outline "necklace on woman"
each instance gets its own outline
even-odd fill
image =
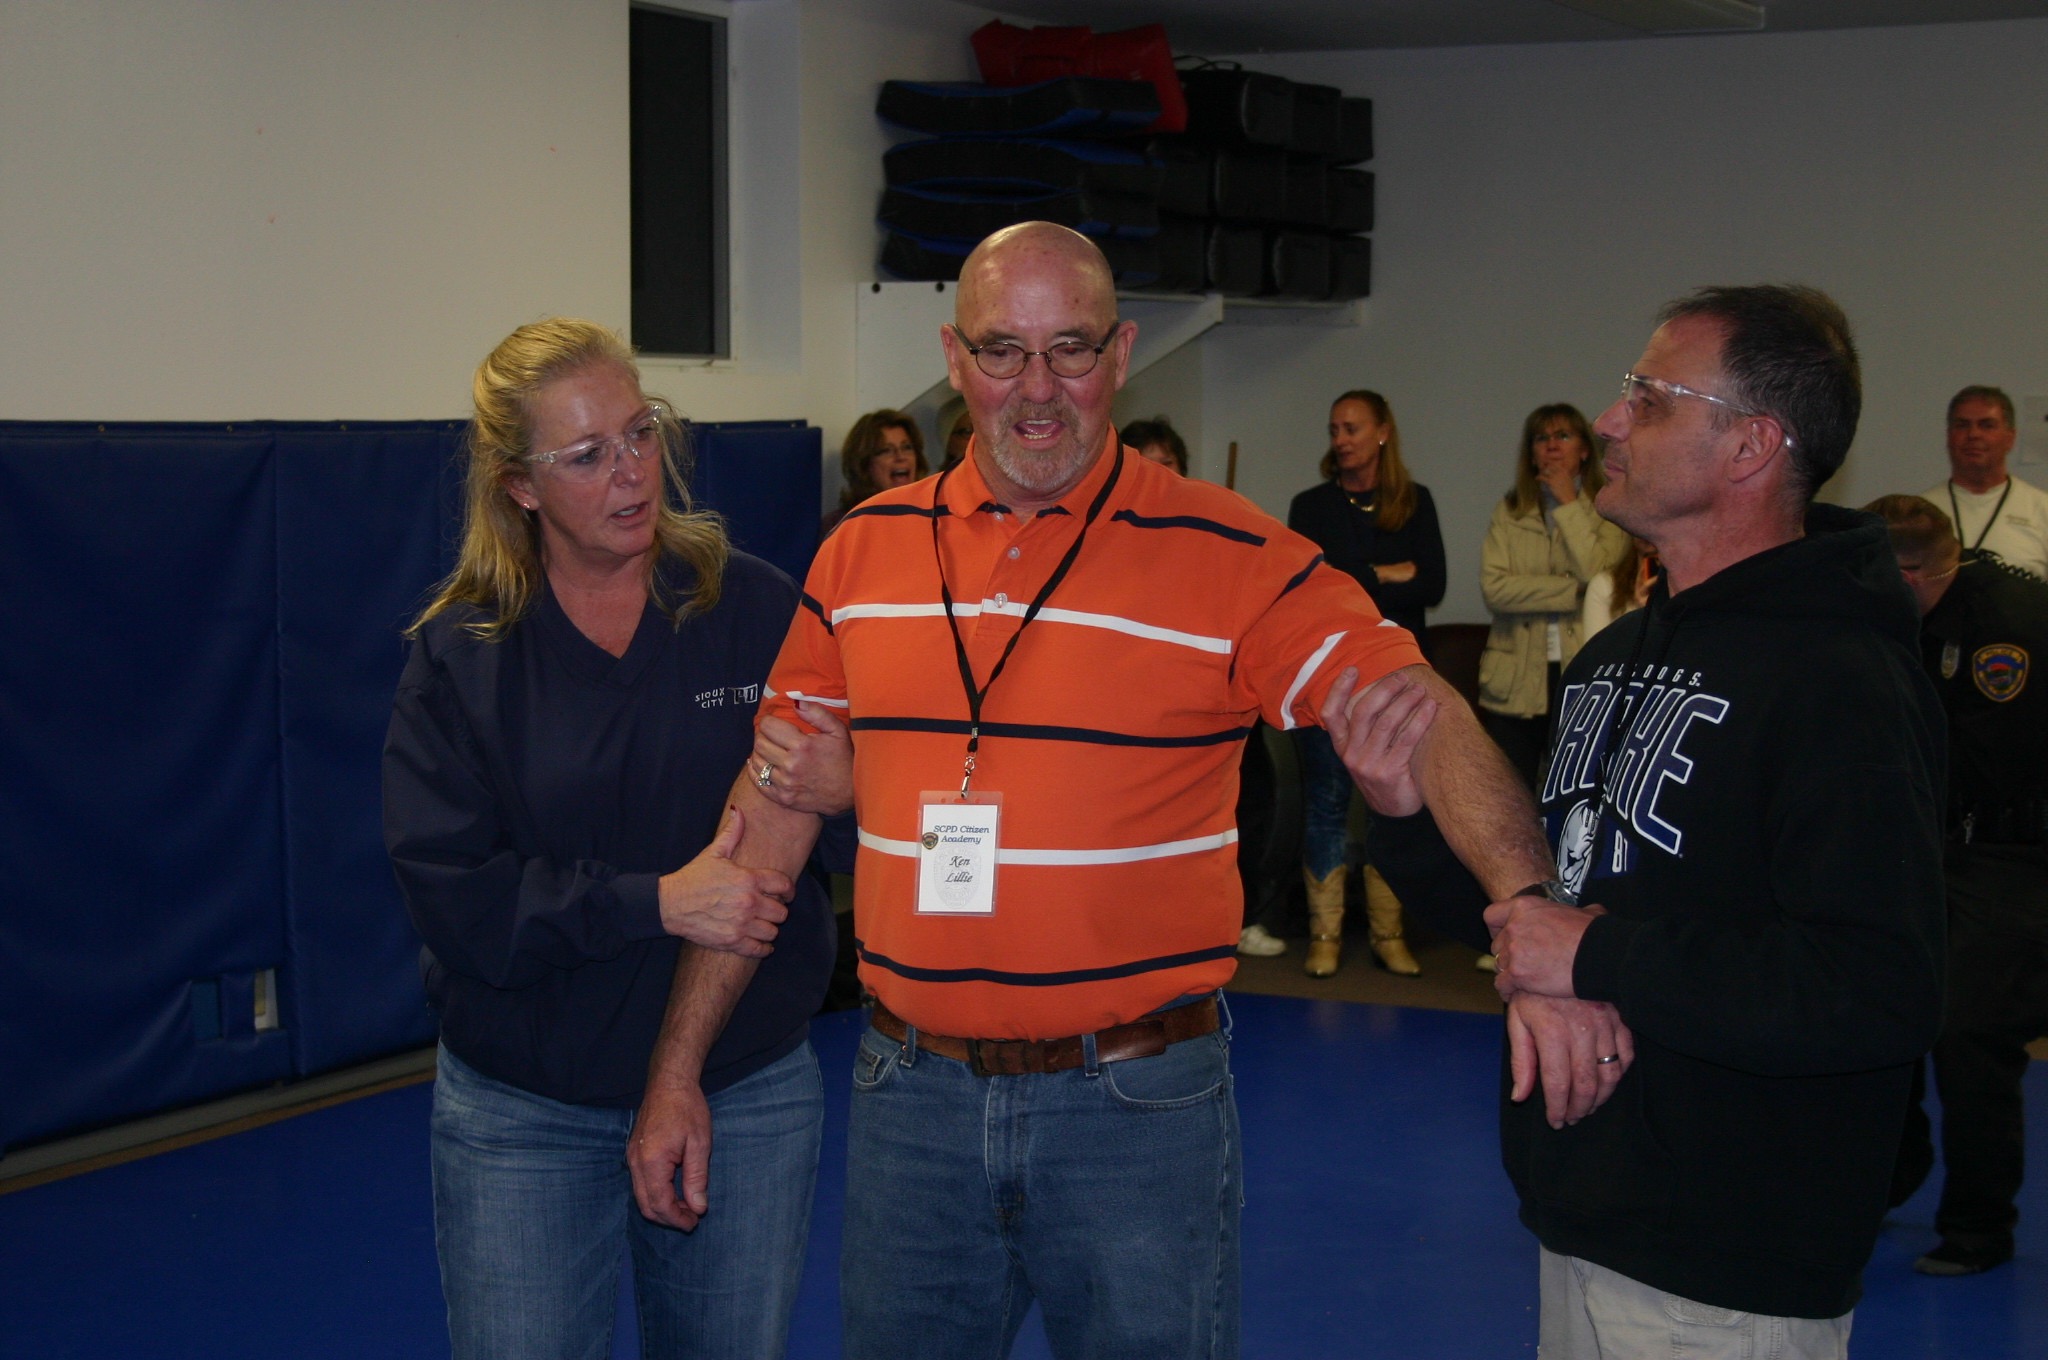
[[[1351,504],[1362,512],[1369,514],[1376,513],[1377,505],[1377,488],[1360,491],[1345,490],[1344,494]]]

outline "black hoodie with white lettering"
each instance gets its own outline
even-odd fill
[[[1527,1225],[1551,1250],[1588,1259],[1662,1290],[1717,1307],[1782,1316],[1835,1317],[1853,1308],[1882,1217],[1914,1065],[1931,1045],[1940,1019],[1944,927],[1940,845],[1945,722],[1918,660],[1918,621],[1880,520],[1817,504],[1803,538],[1745,559],[1671,598],[1662,594],[1591,639],[1567,669],[1542,805],[1563,880],[1606,912],[1586,930],[1573,967],[1578,995],[1614,1003],[1635,1036],[1636,1060],[1605,1106],[1572,1127],[1549,1129],[1539,1099],[1502,1106],[1503,1156]]]

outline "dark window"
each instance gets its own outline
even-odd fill
[[[630,12],[631,239],[632,341],[645,353],[722,356],[728,354],[725,27],[723,19],[636,6]]]

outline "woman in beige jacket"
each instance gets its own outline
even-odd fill
[[[1483,723],[1533,789],[1548,740],[1549,717],[1558,675],[1581,645],[1581,602],[1588,581],[1613,566],[1629,544],[1624,530],[1600,517],[1592,502],[1603,482],[1593,431],[1578,409],[1562,403],[1538,407],[1525,421],[1517,456],[1515,487],[1494,510],[1482,552],[1481,591],[1494,619],[1480,666],[1480,706]]]

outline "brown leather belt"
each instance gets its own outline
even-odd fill
[[[964,1063],[978,1076],[1041,1074],[1081,1068],[1085,1061],[1083,1036],[1046,1040],[967,1039],[931,1034],[921,1029],[916,1032],[917,1049]],[[1212,1033],[1219,1028],[1218,1004],[1214,996],[1094,1033],[1097,1062],[1111,1062],[1159,1055],[1170,1045]],[[876,1001],[871,1022],[883,1035],[903,1043],[909,1037],[909,1025]]]

